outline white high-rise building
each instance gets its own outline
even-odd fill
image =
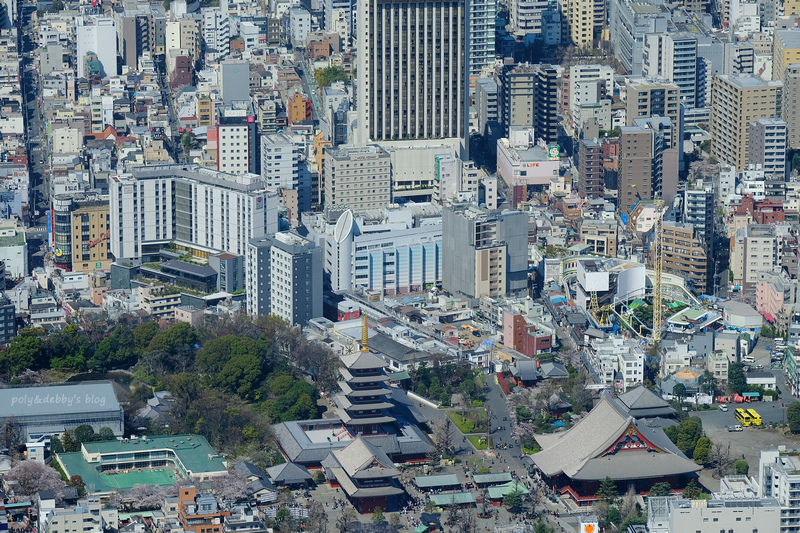
[[[538,34],[542,34],[542,15],[548,8],[548,0],[512,0],[510,11],[511,25],[514,31],[527,34],[529,33]]]
[[[493,64],[496,56],[495,35],[497,4],[496,0],[471,0],[470,6],[469,49],[469,71],[471,75],[479,75],[483,67],[489,66]]]
[[[262,177],[252,174],[233,175],[193,165],[136,166],[130,174],[114,176],[109,181],[111,226],[110,245],[111,251],[116,260],[131,259],[149,260],[157,255],[160,249],[172,241],[177,246],[200,257],[226,252],[245,255],[248,241],[278,231],[278,195],[266,189]]]
[[[291,136],[285,133],[265,135],[261,136],[261,173],[266,185],[270,190],[285,189],[294,189],[298,187],[299,177],[299,150]]]
[[[103,77],[117,75],[117,37],[116,24],[113,18],[94,16],[77,16],[75,21],[76,33],[77,77],[85,77],[86,59],[88,54],[95,54],[101,65]]]
[[[360,144],[376,141],[447,138],[463,138],[468,124],[467,89],[467,23],[466,0],[426,0],[416,3],[385,2],[378,0],[359,0],[357,21],[358,69],[357,103]]]
[[[219,8],[208,8],[203,11],[203,23],[202,28],[206,54],[214,60],[222,59],[228,56],[230,52],[231,26],[230,17],[226,14],[222,13]]]
[[[697,97],[698,77],[697,68],[697,39],[694,35],[677,33],[645,34],[643,52],[642,75],[656,78],[663,78],[679,87],[682,103],[689,109],[698,107],[698,103],[703,104],[705,99],[703,94],[699,103]]]
[[[290,9],[290,32],[292,45],[296,48],[304,48],[306,44],[307,35],[311,32],[311,15],[308,10],[300,6],[295,6]]]

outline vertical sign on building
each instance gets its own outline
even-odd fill
[[[54,235],[52,225],[52,211],[47,209],[46,214],[46,218],[48,238],[51,251],[54,244]]]

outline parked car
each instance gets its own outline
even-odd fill
[[[728,410],[728,406],[726,404],[722,404],[719,406],[719,410],[725,412],[729,411]]]
[[[743,427],[742,426],[737,424],[738,425],[727,426],[727,430],[730,432],[736,432],[743,431]]]

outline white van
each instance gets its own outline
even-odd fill
[[[755,358],[751,356],[745,356],[741,359],[746,363],[755,363]]]

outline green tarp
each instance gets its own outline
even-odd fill
[[[430,496],[431,501],[437,506],[442,507],[450,505],[457,505],[475,503],[475,501],[472,493],[468,492],[463,493],[435,494]]]
[[[440,475],[418,476],[413,479],[418,488],[430,488],[447,487],[461,485],[456,474],[442,474]]]
[[[530,491],[522,484],[514,481],[501,485],[495,486],[487,488],[490,499],[502,499],[507,494],[516,490],[523,494],[529,494]]]

